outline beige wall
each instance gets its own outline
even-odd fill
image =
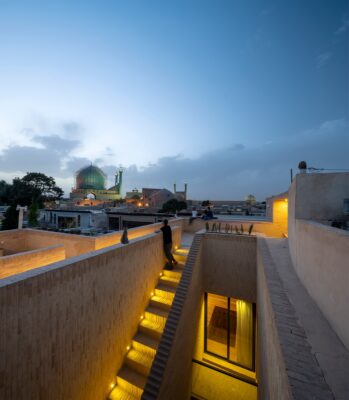
[[[135,240],[127,245],[118,245],[20,274],[0,281],[0,378],[0,399],[60,399],[88,400],[105,399],[109,391],[110,384],[115,381],[116,372],[121,365],[128,345],[137,327],[140,316],[149,301],[150,294],[155,286],[164,261],[161,235],[152,235]]]
[[[258,390],[258,399],[263,400],[290,400],[294,397],[291,396],[285,364],[282,353],[276,323],[276,318],[270,296],[270,291],[273,290],[273,282],[266,278],[266,269],[271,267],[271,261],[265,253],[263,255],[263,248],[259,240],[257,255],[257,308],[258,350],[258,364],[257,369],[259,385]]]
[[[30,249],[37,249],[41,248],[55,245],[60,244],[64,246],[66,253],[67,258],[73,257],[89,252],[93,251],[95,248],[95,242],[93,237],[82,236],[70,234],[46,231],[42,230],[30,229],[23,230],[24,234],[24,239],[25,248]]]
[[[0,248],[2,248],[8,251],[15,252],[17,252],[29,250],[32,250],[25,247],[26,246],[23,240],[25,230],[21,230],[15,229],[16,230],[12,230],[0,231]]]
[[[294,231],[289,241],[291,257],[296,271],[300,279],[327,319],[346,347],[349,349],[349,320],[346,316],[348,315],[349,293],[349,232],[328,226],[315,222],[297,219],[294,224]]]
[[[0,279],[16,274],[33,269],[57,262],[65,259],[65,250],[63,245],[57,245],[46,248],[24,252],[22,253],[5,256],[0,258]]]
[[[326,220],[333,219],[343,219],[343,200],[349,197],[349,173],[314,173],[310,174],[297,174],[291,186],[293,191],[294,215],[296,219]]]
[[[265,221],[233,220],[229,221],[225,220],[221,220],[214,220],[208,221],[211,230],[213,222],[217,224],[221,223],[221,231],[224,232],[225,226],[226,224],[235,226],[236,224],[239,228],[242,223],[245,233],[251,224],[253,224],[253,232],[261,233],[269,237],[284,237],[284,234],[287,233],[287,219],[281,219],[274,222]],[[205,229],[205,225],[206,221],[199,219],[194,220],[192,224],[189,224],[189,218],[184,221],[183,231],[190,233],[195,233],[202,229]]]
[[[204,291],[244,300],[252,303],[256,303],[256,236],[222,235],[212,233],[204,235],[204,241],[202,258],[203,278],[203,287]]]

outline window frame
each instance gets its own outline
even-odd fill
[[[230,359],[230,320],[229,322],[231,297],[220,295],[218,296],[224,296],[227,300],[228,305],[227,312],[227,328],[228,326],[227,333],[227,358],[212,352],[207,349],[207,324],[208,294],[214,294],[219,295],[215,293],[204,292],[204,353],[205,353],[223,360],[231,364],[236,365],[240,367],[250,371],[255,372],[255,352],[256,342],[255,344],[256,338],[256,303],[252,303],[253,323],[252,351],[252,368],[247,367]],[[240,299],[234,298],[236,300]]]

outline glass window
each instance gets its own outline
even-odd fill
[[[206,349],[207,351],[218,355],[223,357],[227,357],[227,345],[228,323],[228,299],[223,296],[211,294],[207,294],[206,311],[206,333],[207,331]]]
[[[205,304],[205,351],[224,358],[231,362],[238,364],[249,369],[254,369],[255,311],[253,304],[245,301],[213,294],[207,292]]]

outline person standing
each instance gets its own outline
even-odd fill
[[[166,257],[170,265],[177,264],[177,262],[174,258],[172,254],[172,232],[171,228],[168,224],[168,220],[166,218],[163,222],[164,224],[161,230],[163,234],[163,242],[164,250]]]

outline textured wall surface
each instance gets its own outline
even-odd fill
[[[245,300],[246,301],[256,303],[256,243],[257,239],[256,236],[207,233],[204,236],[204,240],[202,260],[203,276],[203,285],[204,291]]]
[[[61,245],[57,245],[46,248],[24,252],[3,257],[0,258],[0,279],[29,270],[40,267],[60,261],[65,259],[65,248]]]
[[[349,293],[349,232],[328,226],[315,222],[297,219],[294,225],[294,232],[289,239],[290,251],[294,267],[300,279],[316,303],[346,347],[349,349],[349,319],[343,316],[348,315]]]
[[[253,224],[253,232],[261,233],[269,237],[274,237],[278,238],[283,237],[284,233],[287,233],[287,220],[276,220],[275,222],[265,221],[253,221],[251,216],[251,221],[241,220],[233,220],[229,221],[225,220],[218,220],[208,221],[211,228],[214,222],[217,226],[221,222],[221,228],[223,232],[226,224],[240,227],[242,223],[245,233],[251,224]],[[206,221],[199,219],[194,220],[192,224],[189,224],[188,218],[184,223],[184,228],[183,228],[185,232],[193,233],[197,232],[202,229],[205,229],[205,225]]]
[[[155,234],[135,240],[127,245],[118,245],[20,274],[0,281],[0,398],[8,400],[14,399],[57,400],[88,400],[105,399],[109,391],[109,385],[115,381],[116,372],[121,365],[128,345],[137,327],[140,316],[149,300],[150,294],[156,283],[164,261],[161,235]]]

